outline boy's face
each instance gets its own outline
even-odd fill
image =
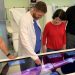
[[[46,14],[41,11],[37,9],[34,9],[33,14],[33,18],[37,20],[41,18],[43,16],[45,15],[43,14]]]
[[[57,16],[54,20],[55,24],[58,25],[62,23],[63,21],[58,17]]]

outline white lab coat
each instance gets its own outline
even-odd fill
[[[35,50],[36,38],[35,31],[33,23],[35,23],[33,21],[33,17],[31,16],[30,11],[28,12],[24,15],[23,16],[20,22],[20,30],[19,34],[20,32],[19,37],[19,48],[18,52],[19,56],[23,56],[30,57],[34,60],[36,60],[38,57],[34,50]],[[40,27],[39,23],[37,22],[39,26]]]
[[[26,12],[26,8],[10,8],[9,10],[10,14],[9,14],[11,18],[10,21],[11,26],[12,30],[12,35],[13,45],[16,52],[18,52],[18,48],[19,36],[19,23],[21,18]]]

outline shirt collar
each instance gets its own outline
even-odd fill
[[[30,11],[28,13],[30,17],[32,24],[34,24],[34,20],[33,22],[34,19],[31,14]],[[37,22],[39,27],[41,28],[41,27],[38,20],[35,21]]]

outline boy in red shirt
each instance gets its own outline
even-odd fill
[[[67,48],[66,47],[66,15],[65,11],[61,10],[63,9],[59,9],[55,11],[52,18],[53,18],[53,20],[47,23],[45,27],[43,32],[42,43],[42,51],[43,53],[48,52],[55,51],[63,49]],[[63,60],[63,54],[59,53],[55,54],[53,54],[44,56],[44,58],[43,59],[45,64],[48,63],[53,63]],[[57,69],[52,70],[54,71]]]

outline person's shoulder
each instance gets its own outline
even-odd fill
[[[29,16],[29,12],[27,12],[24,14],[23,15],[21,18],[25,18],[25,19]]]
[[[50,28],[51,24],[51,22],[47,22],[45,26],[45,28]]]
[[[50,20],[49,22],[46,23],[46,26],[52,25],[51,24]]]
[[[21,19],[22,20],[26,22],[31,20],[32,18],[32,17],[29,11],[23,15]]]
[[[62,27],[66,27],[66,22],[62,22],[61,25]]]

